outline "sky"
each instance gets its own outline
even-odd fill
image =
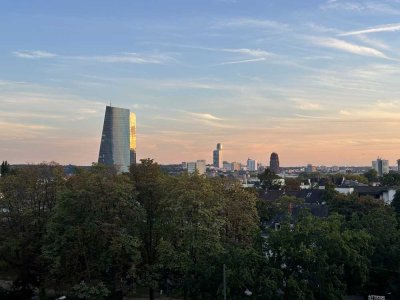
[[[94,0],[0,0],[0,160],[8,160],[11,164],[55,161],[64,164],[88,165],[97,160],[104,115],[106,105],[128,108],[137,114],[137,158],[152,158],[162,164],[203,159],[210,163],[217,143],[223,143],[225,160],[245,162],[249,157],[267,165],[271,152],[278,152],[282,166],[323,165],[368,165],[378,157],[389,159],[391,166],[400,155],[400,0],[306,0],[120,0],[116,1]]]

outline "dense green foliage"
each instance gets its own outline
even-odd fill
[[[0,169],[0,175],[3,176],[7,175],[10,171],[10,166],[7,161],[3,161],[1,164]]]
[[[295,205],[303,205],[303,200],[285,196],[274,202],[261,201],[253,190],[245,190],[235,181],[220,178],[212,179],[197,175],[168,176],[162,172],[157,164],[148,159],[132,166],[129,173],[117,174],[113,169],[97,166],[88,171],[80,170],[73,176],[65,177],[62,168],[55,164],[44,164],[19,169],[0,178],[0,277],[14,281],[13,291],[0,292],[0,297],[27,299],[37,289],[42,299],[49,299],[45,292],[55,290],[57,295],[67,295],[76,299],[122,299],[123,295],[147,292],[147,298],[155,299],[162,289],[164,295],[184,299],[222,299],[222,269],[226,265],[227,299],[343,299],[350,294],[368,295],[373,294],[400,297],[400,269],[399,192],[390,207],[374,199],[340,195],[328,187],[325,198],[330,210],[329,218],[316,218],[305,210],[293,217],[290,208]],[[265,173],[260,176],[267,188],[273,188],[274,173]],[[277,215],[281,216],[279,230],[273,229],[271,222]]]

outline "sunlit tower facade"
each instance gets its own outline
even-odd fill
[[[136,137],[136,114],[132,112],[130,114],[130,164],[136,164],[136,142],[137,144]]]
[[[129,109],[119,108],[118,107],[106,106],[102,135],[98,160],[98,163],[116,167],[119,172],[125,172],[129,171],[129,167],[131,164],[136,162],[136,117],[134,113],[130,113]]]
[[[273,152],[270,157],[270,170],[276,174],[277,174],[281,171],[280,170],[279,158],[277,153]]]

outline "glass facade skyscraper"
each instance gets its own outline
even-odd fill
[[[109,106],[106,106],[105,116],[104,121],[100,147],[98,162],[99,164],[112,165],[116,167],[119,172],[127,172],[131,163],[136,163],[136,116],[127,109]]]

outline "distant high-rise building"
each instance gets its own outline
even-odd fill
[[[378,176],[382,176],[389,173],[389,162],[388,160],[384,160],[380,158],[379,157],[376,161],[372,161],[372,167],[375,171],[376,170]]]
[[[400,172],[400,159],[398,159],[397,162],[398,168],[398,172]]]
[[[241,169],[241,163],[237,162],[232,162],[231,165],[231,170],[234,171],[240,171]]]
[[[188,162],[187,165],[187,170],[189,174],[193,174],[196,170],[199,174],[200,175],[202,175],[206,173],[206,161],[204,160],[198,160],[195,162]]]
[[[222,144],[218,142],[216,150],[213,151],[213,166],[217,168],[223,168],[223,159],[222,148]]]
[[[247,170],[250,171],[257,171],[257,160],[254,160],[249,158],[247,161]]]
[[[280,171],[279,158],[277,153],[273,152],[270,157],[270,170],[276,174],[278,174]]]
[[[198,171],[199,175],[202,175],[206,173],[206,161],[204,160],[197,160],[196,163],[196,170]]]
[[[127,109],[109,106],[106,106],[105,116],[104,121],[100,147],[98,161],[99,164],[112,165],[116,167],[119,172],[127,172],[131,164],[136,162],[136,116]]]

